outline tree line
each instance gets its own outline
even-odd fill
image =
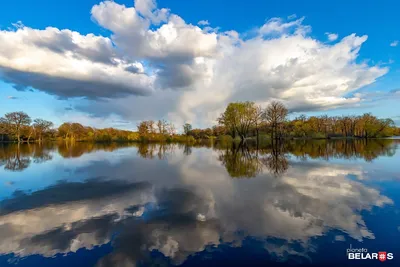
[[[12,112],[10,113],[6,113],[5,116],[0,118],[0,129],[1,141],[6,141],[16,139],[19,143],[25,139],[29,142],[33,139],[41,141],[52,131],[53,123],[39,118],[32,121],[29,115],[23,112]]]
[[[113,128],[98,129],[73,122],[66,122],[55,129],[53,122],[39,118],[33,119],[23,111],[7,113],[0,120],[0,142],[8,141],[23,142],[41,142],[45,140],[87,141],[104,142],[123,142],[130,141],[149,142],[153,141],[162,142],[187,142],[192,143],[202,139],[226,138],[239,139],[243,142],[249,138],[254,138],[259,142],[260,137],[274,140],[288,138],[318,138],[322,139],[329,138],[376,138],[400,135],[400,130],[391,119],[380,119],[369,113],[358,116],[309,116],[301,115],[291,120],[288,119],[289,111],[282,103],[274,101],[269,104],[265,108],[251,101],[230,103],[225,110],[217,119],[217,124],[210,128],[203,129],[193,128],[191,124],[185,123],[182,127],[182,134],[178,134],[178,130],[173,123],[162,120],[155,121],[151,120],[142,121],[137,124],[137,131],[122,130]]]
[[[133,131],[121,130],[113,128],[98,129],[88,126],[84,126],[79,123],[68,122],[64,123],[57,128],[55,128],[53,122],[38,118],[33,120],[29,115],[21,111],[19,112],[13,112],[5,114],[4,117],[0,117],[0,141],[14,141],[19,143],[24,142],[43,142],[43,140],[55,140],[78,141],[94,141],[98,142],[119,141],[134,141],[138,139],[138,133]]]
[[[252,102],[240,102],[230,103],[218,119],[219,125],[224,127],[226,133],[233,137],[239,136],[241,141],[245,141],[247,137],[254,137],[258,140],[261,133],[267,135],[273,140],[287,138],[331,138],[335,137],[370,138],[387,137],[400,135],[400,128],[396,127],[392,119],[380,119],[368,113],[358,116],[337,116],[329,117],[328,115],[307,117],[302,115],[292,120],[288,120],[288,109],[280,102],[274,101],[264,108]]]
[[[26,142],[42,142],[45,140],[61,140],[75,142],[83,141],[104,142],[126,142],[133,141],[146,142],[150,141],[169,142],[185,142],[193,139],[189,139],[185,136],[177,133],[176,127],[170,122],[164,120],[154,121],[142,121],[137,126],[137,131],[122,130],[113,128],[109,128],[99,129],[74,122],[66,122],[55,128],[53,122],[38,118],[33,120],[29,115],[21,111],[8,113],[0,118],[0,142],[14,141],[19,143]]]

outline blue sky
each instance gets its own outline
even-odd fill
[[[136,38],[136,33],[143,29],[126,21],[118,29],[114,27],[121,10],[99,5],[100,1],[83,1],[15,0],[1,3],[0,28],[3,32],[17,32],[13,24],[19,21],[30,29],[45,31],[47,26],[75,31],[82,35],[91,34],[107,38],[113,42],[112,48],[125,65],[140,64],[147,76],[143,78],[130,77],[132,82],[140,85],[127,88],[128,84],[117,85],[115,90],[107,83],[107,90],[118,92],[122,90],[123,94],[113,95],[101,92],[97,96],[94,88],[87,94],[87,83],[80,84],[82,78],[75,79],[71,71],[66,78],[61,71],[50,74],[73,81],[74,94],[67,92],[69,85],[59,90],[48,88],[48,73],[45,67],[35,65],[28,68],[17,69],[19,75],[34,72],[41,81],[23,80],[15,74],[16,68],[11,62],[16,62],[17,57],[1,62],[1,55],[13,54],[13,50],[26,60],[31,60],[29,49],[49,49],[48,43],[28,47],[31,36],[23,40],[16,38],[25,47],[9,46],[0,51],[0,114],[21,109],[35,117],[43,117],[59,124],[67,120],[75,120],[96,126],[117,126],[123,128],[134,128],[138,119],[157,119],[161,117],[180,123],[187,121],[200,126],[210,125],[215,114],[230,100],[250,100],[265,103],[270,99],[283,99],[293,110],[311,115],[325,113],[336,115],[358,114],[372,112],[381,117],[391,117],[400,125],[400,112],[394,109],[400,98],[393,90],[400,89],[400,44],[395,41],[400,41],[398,13],[400,6],[399,1],[306,1],[216,1],[206,0],[180,1],[159,0],[149,14],[136,8],[144,22],[151,25],[147,29],[155,32],[163,25],[170,23],[177,25],[171,14],[177,14],[184,22],[179,27],[195,31],[194,26],[203,29],[204,36],[193,36],[185,49],[178,44],[189,38],[182,33],[176,34],[177,41],[162,47],[159,43],[160,51],[145,52],[151,48],[135,49],[141,39]],[[312,54],[315,48],[307,44],[307,40],[318,42],[319,46],[333,46],[354,32],[357,36],[369,36],[362,44],[356,57],[340,67],[319,67],[309,71],[343,72],[355,65],[381,68],[381,73],[372,75],[373,69],[365,70],[361,78],[354,69],[354,75],[329,77],[323,79],[332,79],[332,84],[322,86],[340,87],[343,82],[350,83],[349,79],[362,80],[363,87],[352,85],[341,93],[330,94],[316,84],[310,89],[295,90],[296,78],[278,93],[275,87],[265,93],[262,89],[247,89],[251,95],[261,95],[257,98],[247,97],[243,87],[254,85],[245,79],[235,81],[231,89],[222,90],[227,81],[211,81],[211,85],[203,85],[211,71],[213,77],[222,76],[224,72],[215,67],[223,54],[227,59],[227,49],[220,49],[220,38],[225,32],[233,30],[239,34],[241,42],[251,41],[253,51],[238,51],[228,57],[262,54],[263,45],[270,47],[270,43],[260,44],[259,48],[255,47],[254,41],[264,25],[272,18],[279,18],[278,26],[303,18],[291,31],[268,32],[266,36],[258,36],[266,41],[293,36],[294,30],[311,28],[301,35],[307,51],[307,60],[303,54],[291,56],[300,62],[307,61],[307,65],[299,65],[296,71],[312,64]],[[229,70],[235,78],[247,62],[241,58],[233,61],[242,63]],[[268,63],[272,55],[265,55],[259,66],[250,66],[246,68],[257,70]],[[134,6],[133,1],[116,0],[118,7],[130,8]],[[264,79],[271,72],[265,72],[255,84],[267,86],[269,82]],[[155,18],[161,8],[167,8],[169,13],[165,18]],[[353,97],[355,93],[361,93],[359,101],[343,101],[339,98]],[[199,100],[201,95],[213,99],[220,93],[220,101]],[[285,68],[284,77],[293,76],[294,69]],[[337,40],[328,41],[327,33],[337,34]],[[94,15],[92,7],[96,5],[104,10]],[[103,46],[98,47],[96,57],[103,55]],[[315,96],[320,92],[327,95],[323,100]],[[191,49],[187,48],[194,42],[202,45]],[[22,91],[15,90],[11,84],[24,87]],[[208,21],[209,25],[197,25],[200,20]],[[331,49],[333,54],[346,58],[349,53],[341,55]],[[177,55],[185,57],[184,61],[176,61]],[[329,105],[330,97],[339,104]],[[46,32],[40,32],[39,39],[43,40]],[[298,98],[305,94],[310,94],[303,101]],[[49,68],[60,70],[60,66],[54,67],[47,63]],[[308,107],[312,101],[317,104],[313,108]],[[98,73],[98,69],[89,75],[95,80],[94,73]],[[313,74],[313,82],[318,83],[318,78]],[[140,0],[147,5],[152,0]],[[164,99],[171,99],[171,103],[165,103]],[[105,10],[111,13],[104,18]],[[61,54],[54,54],[55,61]],[[218,40],[213,48],[214,37]],[[178,72],[184,73],[176,78]],[[204,73],[198,69],[207,69]],[[162,33],[161,38],[168,38]],[[51,39],[52,44],[59,44]],[[13,71],[12,75],[4,72]],[[98,67],[105,69],[108,65]],[[196,62],[201,57],[201,63]]]

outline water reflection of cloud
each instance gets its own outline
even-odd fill
[[[3,241],[0,247],[0,253],[5,254],[13,252],[21,256],[39,253],[46,256],[73,251],[83,247],[88,248],[110,242],[115,246],[114,251],[99,261],[98,266],[133,266],[137,260],[150,260],[150,251],[157,250],[177,264],[182,262],[190,255],[203,250],[208,246],[228,242],[239,245],[247,235],[266,240],[280,239],[284,241],[283,245],[275,246],[273,242],[266,242],[265,248],[276,255],[307,255],[307,251],[314,249],[311,243],[312,237],[322,236],[332,229],[340,230],[356,240],[375,237],[366,224],[361,214],[375,206],[381,207],[393,202],[377,190],[362,183],[363,171],[360,166],[346,166],[321,162],[307,162],[291,164],[286,173],[277,178],[265,170],[253,179],[232,179],[217,158],[220,152],[206,149],[193,149],[190,158],[179,151],[160,161],[139,159],[126,154],[112,165],[104,166],[101,161],[93,160],[83,168],[94,175],[102,174],[108,178],[78,183],[66,183],[57,185],[26,195],[22,194],[0,204],[0,236]],[[302,250],[295,249],[293,243],[302,245]],[[118,232],[117,236],[111,241],[112,234]],[[352,174],[360,178],[351,179]],[[116,181],[115,176],[124,178]]]
[[[125,208],[134,205],[142,204],[152,201],[152,188],[150,184],[144,183],[129,184],[125,182],[117,181],[113,183],[100,181],[89,181],[80,185],[76,183],[65,183],[38,191],[31,195],[20,195],[15,198],[1,202],[0,233],[2,240],[0,247],[0,253],[5,254],[13,252],[21,255],[42,254],[49,257],[56,253],[74,251],[80,247],[90,247],[108,242],[110,235],[100,238],[96,238],[96,224],[83,235],[76,236],[76,240],[67,247],[51,247],[40,245],[36,246],[33,237],[53,233],[53,236],[69,229],[78,223],[104,216],[114,215],[120,218],[124,213]],[[107,192],[103,191],[104,187],[108,188]],[[81,246],[76,246],[78,240]],[[59,236],[60,240],[66,236]],[[66,192],[61,192],[64,188]]]
[[[146,182],[136,183],[135,184],[117,180],[112,181],[108,180],[102,180],[99,178],[87,180],[83,183],[73,182],[66,182],[62,181],[50,187],[29,194],[19,191],[15,191],[13,198],[4,200],[0,202],[0,215],[5,215],[13,212],[17,212],[50,206],[58,205],[79,201],[88,201],[98,199],[102,199],[118,195],[123,195],[128,192],[145,190],[152,186]]]
[[[362,178],[363,172],[359,166],[350,167],[338,165],[330,165],[324,162],[317,162],[300,164],[290,167],[287,172],[277,179],[267,172],[263,172],[255,179],[243,181],[236,181],[228,175],[213,165],[207,167],[207,158],[204,162],[200,156],[193,159],[187,159],[181,167],[183,181],[209,191],[216,203],[216,216],[226,229],[241,229],[254,236],[269,236],[281,238],[288,240],[302,240],[306,242],[310,237],[324,235],[331,229],[338,229],[358,240],[365,238],[374,238],[373,234],[367,227],[361,215],[361,210],[369,210],[374,206],[381,206],[393,203],[390,199],[380,194],[378,190],[368,187],[356,180],[350,179],[350,174]]]

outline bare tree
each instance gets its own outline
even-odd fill
[[[0,141],[2,142],[4,141],[4,137],[9,134],[9,126],[10,128],[8,121],[4,118],[1,117],[0,120],[0,131],[1,139]]]
[[[256,135],[257,145],[259,142],[259,132],[260,128],[265,120],[264,121],[265,116],[264,111],[261,106],[257,105],[259,106],[255,106],[253,112],[254,112],[253,117],[253,118],[254,127],[256,131]]]
[[[14,112],[5,114],[5,118],[10,126],[10,130],[12,134],[16,135],[19,144],[21,141],[21,130],[23,126],[25,126],[30,125],[31,121],[31,118],[25,112],[19,111],[21,112]]]
[[[22,131],[24,135],[27,135],[27,142],[30,143],[31,138],[34,136],[36,136],[36,131],[34,127],[28,126],[23,126]]]
[[[176,134],[176,129],[173,123],[169,123],[167,126],[167,130],[168,134],[172,136],[172,135]]]
[[[33,127],[36,134],[38,135],[39,141],[40,143],[43,139],[43,135],[47,133],[53,125],[54,124],[50,121],[45,120],[41,119],[35,119],[34,122]]]
[[[288,111],[286,107],[281,103],[276,101],[272,101],[267,107],[264,114],[266,122],[270,125],[272,130],[271,134],[271,138],[274,139],[280,138],[282,133],[282,127],[285,121],[288,114]]]
[[[148,123],[149,131],[151,134],[155,134],[156,132],[155,122],[152,120],[150,120],[146,123]]]

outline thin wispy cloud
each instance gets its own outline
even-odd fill
[[[326,32],[325,35],[327,35],[328,40],[332,42],[333,41],[337,40],[339,36],[337,35],[339,34]]]
[[[399,43],[399,42],[400,41],[396,40],[390,43],[391,48],[392,47],[397,47]]]
[[[210,24],[208,20],[201,20],[197,23],[199,24],[197,25],[206,26]]]

